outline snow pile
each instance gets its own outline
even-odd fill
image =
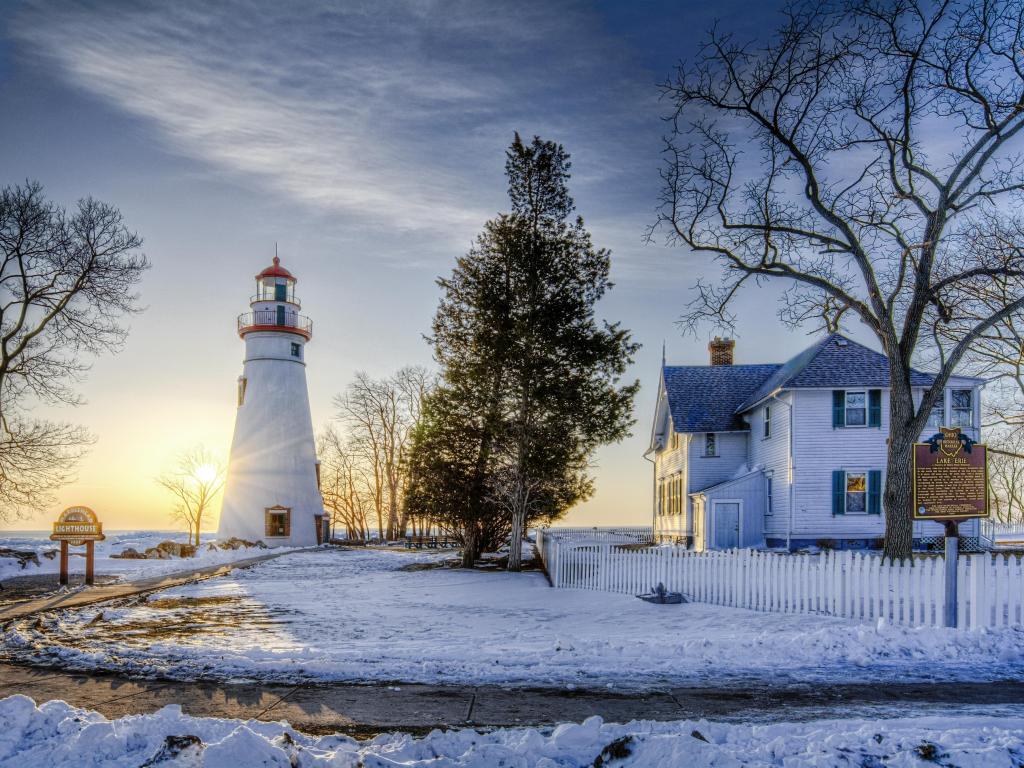
[[[210,768],[236,768],[240,766],[322,766],[378,768],[385,766],[464,766],[468,768],[590,766],[792,766],[897,766],[954,765],[964,768],[1011,768],[1024,760],[1024,719],[998,719],[990,717],[917,718],[877,721],[858,720],[748,726],[686,721],[663,723],[645,721],[613,726],[594,716],[581,724],[561,724],[551,731],[531,728],[501,729],[485,733],[469,729],[432,732],[421,738],[394,732],[364,742],[337,735],[310,738],[282,723],[186,717],[175,704],[149,715],[128,716],[110,722],[97,713],[75,708],[61,701],[50,701],[37,708],[29,697],[14,696],[0,701],[0,767],[38,765],[86,768],[93,766],[206,766]]]
[[[304,680],[385,681],[632,688],[770,678],[776,683],[820,681],[1018,678],[1024,670],[1024,630],[1010,629],[975,632],[865,624],[823,616],[764,613],[696,603],[668,606],[653,605],[628,596],[588,591],[550,589],[541,573],[474,572],[457,569],[401,570],[404,565],[432,563],[447,553],[320,550],[293,553],[223,577],[162,591],[143,600],[65,611],[10,624],[2,638],[5,652],[19,660],[82,669],[113,669],[124,673],[181,678],[243,678],[288,682]]]
[[[129,548],[142,552],[167,540],[185,542],[185,534],[156,531],[121,531],[107,533],[107,539],[95,544],[95,574],[102,576],[106,575],[128,580],[153,576],[160,576],[184,570],[229,562],[265,554],[266,550],[248,549],[208,551],[207,544],[214,540],[213,534],[201,534],[201,545],[195,557],[184,559],[123,559],[111,557]],[[59,572],[59,557],[45,557],[44,552],[59,550],[59,543],[49,541],[47,534],[9,534],[0,539],[0,548],[36,552],[39,562],[38,566],[30,562],[24,567],[14,558],[0,557],[0,581],[18,577]],[[69,566],[72,573],[85,573],[84,547],[72,548]]]

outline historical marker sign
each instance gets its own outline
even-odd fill
[[[915,444],[913,462],[914,492],[914,519],[953,520],[989,516],[988,501],[987,456],[986,446],[975,442],[955,428],[943,428],[926,442]]]

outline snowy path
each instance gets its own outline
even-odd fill
[[[137,601],[97,608],[61,612],[45,619],[40,629],[29,622],[14,622],[3,635],[4,651],[13,659],[80,669],[117,669],[130,674],[181,679],[239,679],[296,683],[304,680],[542,686],[621,690],[693,685],[717,686],[762,680],[778,685],[804,681],[1015,679],[1024,671],[1024,632],[1012,629],[984,633],[869,625],[825,617],[769,614],[698,604],[654,606],[627,596],[549,588],[541,575],[435,570],[408,572],[398,568],[438,558],[426,553],[320,550],[291,554],[223,578],[170,589]]]

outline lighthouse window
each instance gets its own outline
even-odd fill
[[[268,537],[284,537],[290,535],[290,509],[281,507],[274,507],[265,510],[265,535]]]
[[[279,283],[275,285],[275,300],[280,301],[287,301],[287,284]]]
[[[239,377],[238,382],[238,389],[237,396],[238,406],[242,406],[244,403],[247,381],[247,377]]]
[[[298,343],[291,343],[291,354],[293,357],[301,359],[301,345]]]

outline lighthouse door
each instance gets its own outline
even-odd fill
[[[279,304],[276,308],[276,323],[278,326],[282,326],[286,325],[285,318],[285,307]]]

